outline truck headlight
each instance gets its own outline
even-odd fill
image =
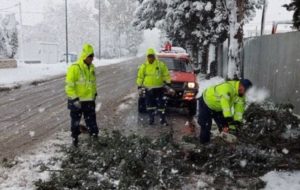
[[[188,82],[188,88],[195,88],[196,84],[193,82]]]

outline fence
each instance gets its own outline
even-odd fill
[[[243,58],[244,74],[245,78],[250,78],[257,86],[266,88],[270,91],[272,100],[278,103],[292,103],[295,107],[296,113],[300,113],[300,37],[300,32],[293,32],[289,33],[264,36],[246,41],[244,47]]]
[[[245,42],[242,56],[244,77],[252,80],[256,86],[268,89],[271,95],[272,100],[277,103],[292,103],[295,107],[295,112],[300,114],[300,41],[300,32],[291,32],[282,34],[270,35],[249,39]],[[225,57],[227,56],[227,47],[218,49],[219,56],[218,60],[219,64],[219,75],[223,76],[227,69],[227,61]]]

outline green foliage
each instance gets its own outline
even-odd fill
[[[63,158],[54,159],[61,162],[61,171],[51,171],[51,178],[47,181],[38,180],[34,183],[39,190],[74,189],[169,189],[181,189],[190,184],[193,176],[207,182],[206,187],[217,189],[257,189],[262,188],[266,185],[259,177],[275,169],[295,170],[300,169],[299,152],[300,135],[291,139],[282,138],[282,133],[286,131],[287,125],[291,124],[291,129],[300,134],[299,119],[292,114],[290,105],[281,105],[270,108],[266,106],[256,105],[250,105],[245,114],[246,123],[238,133],[239,141],[235,144],[227,144],[221,137],[215,137],[210,145],[200,145],[197,138],[184,137],[185,144],[174,143],[172,134],[166,134],[154,139],[136,135],[124,136],[118,131],[106,132],[97,139],[92,138],[81,142],[79,148],[62,146]],[[285,148],[289,149],[288,156],[281,151]],[[203,175],[211,176],[211,180],[200,177]],[[47,166],[41,165],[40,169],[47,171]],[[193,145],[188,148],[184,145]]]

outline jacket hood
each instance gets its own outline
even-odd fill
[[[147,57],[149,55],[155,55],[156,53],[154,49],[152,48],[148,48],[146,53]]]
[[[92,45],[88,44],[84,44],[83,47],[80,58],[80,61],[82,61],[86,59],[89,55],[94,54],[94,51]]]

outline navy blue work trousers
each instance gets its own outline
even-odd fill
[[[198,101],[199,110],[198,117],[198,124],[199,124],[201,128],[200,135],[200,142],[203,144],[210,142],[211,132],[212,120],[213,118],[215,122],[220,130],[224,129],[222,128],[228,125],[224,117],[222,112],[218,112],[211,109],[207,106],[202,96],[200,98]]]
[[[91,136],[97,136],[99,132],[99,131],[96,120],[95,101],[84,101],[80,102],[81,107],[80,108],[75,106],[73,100],[68,100],[68,109],[70,109],[71,123],[71,135],[73,138],[77,138],[79,136],[80,132],[80,121],[83,114],[84,118],[87,127]]]
[[[147,110],[150,115],[150,117],[155,113],[153,112],[158,111],[161,115],[161,117],[165,117],[166,101],[164,97],[164,93],[165,89],[163,88],[154,88],[152,89],[147,89],[146,94],[146,104]]]

